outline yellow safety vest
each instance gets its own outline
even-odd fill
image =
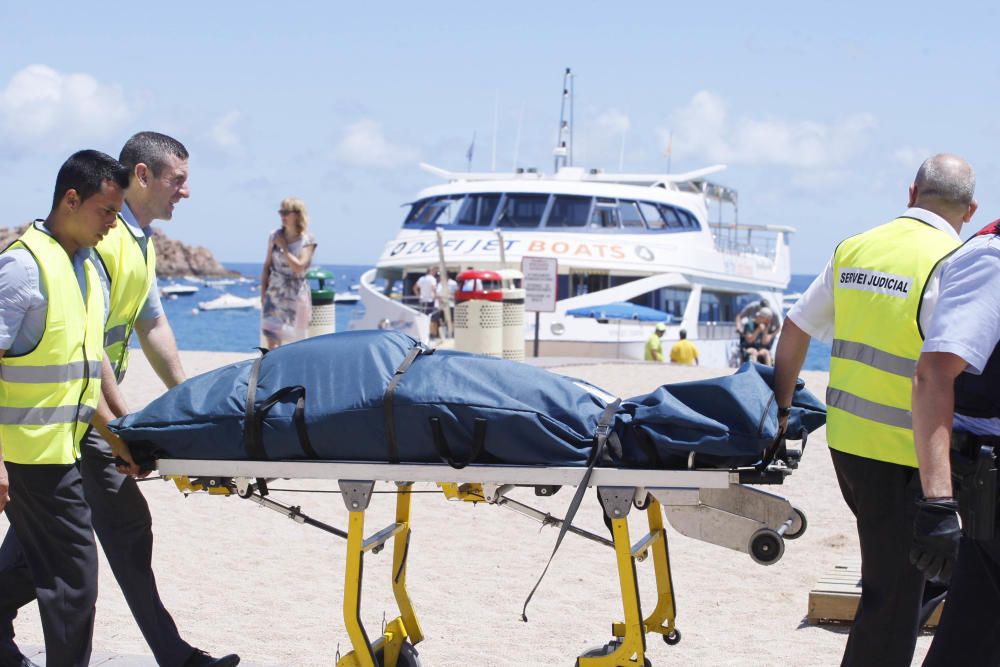
[[[145,250],[123,219],[119,217],[117,224],[96,247],[97,254],[110,280],[109,309],[104,338],[104,349],[117,378],[120,382],[128,365],[128,343],[136,321],[155,278],[156,263],[154,247],[151,238],[146,241]]]
[[[48,300],[45,328],[41,339],[34,349],[22,355],[7,355],[0,359],[0,441],[6,461],[24,464],[72,464],[80,457],[80,443],[99,402],[104,316],[104,297],[97,271],[90,261],[86,262],[86,303],[81,294],[70,257],[55,239],[31,225],[10,248],[26,248],[37,262]]]
[[[833,259],[833,285],[835,318],[828,391],[827,438],[830,447],[854,455],[913,467],[917,466],[912,428],[911,405],[912,378],[923,340],[919,325],[919,307],[925,286],[936,264],[960,243],[957,238],[917,219],[903,217],[846,240],[838,246]]]

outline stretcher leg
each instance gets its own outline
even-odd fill
[[[645,658],[645,630],[638,587],[633,550],[630,540],[627,517],[635,495],[635,489],[622,487],[602,487],[597,490],[605,511],[611,523],[625,621],[617,626],[621,633],[615,632],[617,639],[601,649],[588,652],[577,659],[577,667],[626,667],[634,665],[642,666],[649,664]]]
[[[396,522],[368,539],[364,539],[364,517],[375,482],[340,481],[340,485],[349,513],[344,603],[343,609],[345,625],[353,650],[337,661],[337,667],[391,667],[420,664],[412,645],[422,640],[422,633],[405,586],[409,538],[409,525],[412,483],[402,483],[397,486]],[[360,609],[364,554],[368,551],[378,552],[389,538],[393,538],[393,592],[401,615],[387,623],[383,634],[374,643],[370,642],[360,618]]]
[[[676,613],[670,566],[667,535],[664,529],[663,511],[659,502],[650,496],[645,510],[649,527],[649,532],[646,539],[640,542],[642,548],[633,547],[633,553],[638,556],[640,552],[648,549],[653,563],[657,594],[657,605],[643,623],[645,633],[657,633],[663,636],[665,643],[676,644],[680,639],[680,634],[675,625]],[[613,633],[618,636],[625,632],[623,624],[614,624]]]

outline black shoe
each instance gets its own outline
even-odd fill
[[[184,663],[183,667],[234,667],[239,664],[240,660],[239,656],[235,654],[230,654],[220,658],[216,658],[201,650],[196,649],[189,659]]]

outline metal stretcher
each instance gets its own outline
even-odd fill
[[[458,469],[449,465],[278,461],[160,459],[159,474],[173,480],[182,492],[206,491],[220,495],[239,495],[298,521],[346,538],[347,548],[343,616],[353,651],[337,660],[338,667],[412,666],[421,664],[415,647],[424,636],[406,588],[412,490],[414,482],[436,482],[448,499],[504,506],[549,525],[559,526],[561,537],[568,531],[614,548],[624,620],[612,624],[612,640],[577,657],[577,667],[613,667],[651,664],[646,656],[646,634],[656,633],[670,646],[679,642],[664,514],[679,533],[747,553],[759,564],[772,564],[782,557],[785,539],[799,537],[806,528],[805,516],[781,497],[745,485],[780,484],[798,462],[794,454],[755,468],[666,470],[492,465],[471,465]],[[284,505],[268,497],[269,479],[337,479],[349,515],[347,533],[304,515],[298,507]],[[359,618],[364,554],[379,552],[392,540],[392,588],[399,612],[376,641],[371,641]],[[514,487],[531,487],[539,497],[553,494],[560,486],[578,487],[575,502],[582,497],[583,487],[594,486],[611,529],[611,540],[570,525],[575,506],[564,521],[508,497]],[[365,515],[377,480],[397,483],[395,522],[365,538]],[[656,585],[655,607],[647,616],[642,614],[635,562],[652,560]],[[648,532],[632,543],[627,519],[633,509],[645,513]]]

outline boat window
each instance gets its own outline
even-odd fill
[[[619,214],[616,200],[603,198],[598,198],[595,205],[591,218],[590,227],[595,228],[614,229],[619,227]]]
[[[699,317],[699,322],[724,322],[729,323],[735,321],[735,316],[738,312],[737,303],[738,295],[730,293],[718,293],[704,291],[701,298]]]
[[[700,225],[696,218],[693,214],[686,210],[682,209],[677,209],[678,211],[686,221],[686,227],[693,229],[700,229]]]
[[[465,200],[465,204],[455,221],[456,224],[463,225],[489,227],[492,222],[493,216],[500,199],[501,194],[479,194],[475,195],[468,195]]]
[[[569,276],[569,296],[579,296],[590,293],[608,289],[610,285],[610,274],[606,271],[596,270],[584,273],[571,273]]]
[[[686,226],[686,222],[681,216],[678,210],[671,206],[665,205],[659,205],[660,212],[666,223],[667,228],[671,230],[677,230],[682,229]]]
[[[648,228],[653,229],[663,229],[666,224],[661,215],[659,210],[656,205],[648,202],[639,202],[639,207],[642,213]]]
[[[546,227],[582,227],[587,224],[592,202],[592,197],[562,195],[556,195],[553,204],[547,219]]]
[[[670,287],[647,292],[631,299],[630,302],[660,310],[672,316],[678,321],[682,319],[691,293],[690,290]]]
[[[418,224],[454,224],[456,218],[465,195],[451,195],[421,200],[415,203],[411,209],[410,213],[404,223],[405,225]]]
[[[506,228],[515,228],[538,227],[547,206],[549,195],[545,194],[507,194],[505,198],[497,222],[497,227]]]
[[[645,224],[635,201],[623,200],[619,200],[619,213],[621,224],[624,228],[644,228]]]

